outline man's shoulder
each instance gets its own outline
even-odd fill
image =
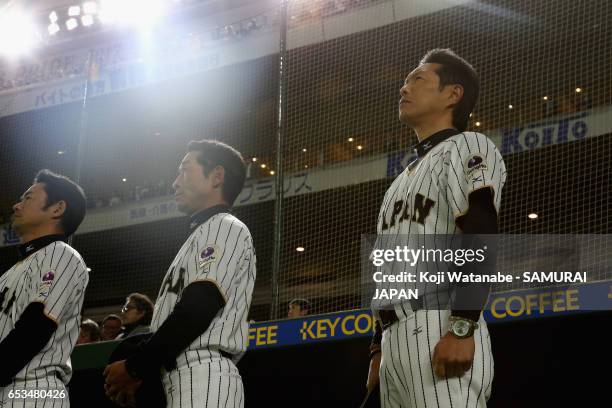
[[[443,145],[445,150],[451,150],[469,153],[473,153],[474,151],[487,152],[493,153],[498,150],[496,145],[489,137],[482,133],[471,131],[465,131],[449,137],[440,145]]]
[[[227,236],[229,232],[238,231],[243,234],[251,235],[247,226],[239,219],[234,215],[230,213],[218,213],[209,220],[198,227],[199,235],[206,237],[206,235],[210,236],[214,233],[213,239],[217,235]]]
[[[73,259],[71,258],[76,258],[76,260],[84,265],[84,261],[82,257],[78,251],[67,243],[63,241],[59,240],[53,242],[42,248],[38,251],[37,255],[46,258],[50,258],[67,261]]]

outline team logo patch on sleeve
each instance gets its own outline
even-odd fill
[[[49,294],[50,288],[52,285],[53,281],[55,277],[54,271],[49,271],[43,276],[39,285],[38,286],[38,296],[40,297],[47,298]]]
[[[208,264],[214,263],[218,260],[219,252],[218,248],[214,245],[208,245],[200,252],[199,259],[199,266],[202,267]]]
[[[466,163],[466,170],[465,170],[467,178],[471,177],[474,172],[478,170],[486,170],[487,166],[485,161],[483,157],[478,154],[471,154]]]

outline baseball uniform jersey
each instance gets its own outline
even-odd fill
[[[215,407],[219,406],[240,407],[244,406],[244,396],[241,378],[235,365],[228,356],[244,352],[248,344],[248,324],[247,320],[255,279],[255,255],[251,235],[247,227],[234,216],[227,212],[228,207],[220,206],[204,211],[194,218],[191,233],[175,257],[163,281],[156,303],[151,326],[152,331],[156,331],[172,311],[179,300],[183,289],[192,282],[203,280],[211,281],[217,286],[225,301],[225,305],[212,321],[207,330],[196,339],[178,356],[176,368],[162,376],[169,407]]]
[[[57,328],[49,341],[43,348],[16,376],[12,385],[0,389],[0,407],[52,407],[69,407],[69,402],[65,385],[70,380],[72,371],[70,357],[79,335],[82,306],[85,292],[89,279],[87,268],[80,254],[56,235],[37,239],[20,247],[25,257],[0,277],[0,342],[4,339],[14,328],[24,310],[30,303],[37,302],[44,304],[44,313],[57,323]],[[27,398],[14,398],[17,390],[29,392]],[[34,398],[32,392],[37,391],[46,395],[42,398]]]
[[[453,129],[446,129],[428,137],[416,146],[416,159],[395,179],[386,193],[379,215],[377,226],[378,241],[406,237],[412,243],[425,242],[425,234],[462,234],[454,220],[468,212],[468,197],[471,192],[487,187],[493,188],[495,209],[499,212],[502,190],[506,177],[506,169],[500,153],[492,141],[482,134],[473,132],[458,132]],[[472,368],[459,378],[439,379],[434,374],[432,363],[433,351],[440,338],[448,332],[449,304],[453,289],[443,284],[425,284],[417,283],[405,283],[407,289],[418,288],[421,308],[413,307],[410,301],[399,301],[391,305],[401,320],[383,332],[380,374],[381,382],[381,402],[384,407],[418,407],[485,406],[490,393],[493,374],[493,363],[487,326],[481,316],[479,328],[475,333],[476,354]],[[401,271],[418,270],[418,261],[415,266],[407,265]],[[382,305],[373,303],[374,315]],[[380,283],[378,289],[388,284]]]

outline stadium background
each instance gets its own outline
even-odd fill
[[[284,318],[290,298],[310,298],[316,314],[360,308],[359,255],[361,234],[374,232],[380,202],[393,177],[388,164],[416,143],[416,137],[398,122],[396,108],[403,79],[428,49],[448,46],[473,64],[480,74],[482,93],[469,125],[470,129],[507,140],[518,130],[521,148],[511,144],[502,149],[508,172],[500,216],[501,233],[604,234],[611,232],[610,180],[612,85],[612,7],[608,1],[411,1],[389,0],[289,1],[287,43],[282,81],[285,97],[282,151],[277,150],[277,126],[279,106],[279,42],[281,23],[277,1],[235,2],[220,8],[217,2],[189,2],[189,14],[177,12],[172,18],[185,24],[170,36],[164,29],[144,46],[128,31],[101,30],[77,39],[64,38],[48,46],[50,56],[98,47],[110,51],[97,53],[91,79],[93,95],[86,103],[87,123],[81,134],[83,103],[79,91],[62,99],[51,90],[83,84],[86,62],[48,71],[10,69],[4,60],[0,100],[8,101],[19,93],[36,94],[36,107],[11,114],[7,101],[0,112],[0,213],[8,218],[13,204],[41,167],[70,175],[75,173],[80,136],[85,136],[80,180],[90,199],[91,232],[77,234],[73,242],[92,270],[83,315],[97,319],[119,309],[128,293],[141,292],[155,298],[165,270],[187,234],[187,221],[172,214],[170,185],[188,140],[213,137],[237,147],[250,163],[247,199],[234,211],[251,229],[257,253],[257,281],[249,319],[257,321]],[[0,247],[0,272],[9,268],[17,260],[13,246]],[[281,165],[286,192],[277,208],[273,186]],[[331,188],[318,189],[307,183],[309,179],[334,178]],[[382,176],[369,168],[381,162],[387,165]],[[8,227],[3,228],[5,245],[15,240]],[[106,80],[106,90],[96,94],[96,82]],[[182,67],[174,66],[171,57],[181,54]],[[274,237],[274,225],[280,222],[280,236]],[[609,271],[597,279],[610,279]]]

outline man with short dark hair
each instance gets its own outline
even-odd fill
[[[233,148],[219,141],[204,140],[188,144],[188,151],[180,163],[177,177],[173,184],[179,210],[190,216],[190,234],[172,263],[163,281],[158,295],[151,325],[152,337],[130,358],[108,365],[105,371],[107,395],[119,404],[126,404],[132,401],[141,382],[161,376],[166,392],[168,407],[179,408],[200,406],[213,407],[244,407],[244,393],[242,380],[232,358],[245,351],[248,344],[248,324],[247,319],[255,278],[255,255],[251,235],[246,225],[230,213],[230,209],[244,185],[246,170],[242,155]]]
[[[310,302],[305,299],[297,299],[297,298],[290,301],[288,305],[288,313],[287,318],[293,318],[305,316],[309,314],[311,309]]]
[[[110,314],[103,319],[101,327],[101,340],[104,341],[114,340],[123,332],[122,322],[121,318],[115,314]]]
[[[393,241],[401,236],[425,239],[428,234],[457,236],[456,241],[466,240],[464,234],[497,234],[497,215],[501,202],[501,193],[506,177],[505,165],[500,153],[493,142],[483,134],[466,131],[470,114],[473,110],[479,94],[479,79],[473,67],[449,49],[434,49],[427,53],[406,79],[400,91],[399,120],[413,129],[419,141],[415,148],[416,158],[393,182],[385,195],[378,218],[377,233],[381,242]],[[420,286],[418,299],[394,299],[390,304],[372,303],[377,328],[370,350],[371,361],[367,387],[371,393],[380,381],[381,402],[384,407],[484,407],[491,392],[493,365],[489,333],[481,312],[486,302],[489,290],[488,285],[464,287],[449,284]],[[402,264],[399,269],[405,272],[412,265]],[[470,304],[471,311],[461,306]]]
[[[76,345],[87,344],[97,342],[100,340],[100,329],[97,323],[90,319],[86,319],[81,322],[79,336],[77,340]]]
[[[89,280],[87,267],[79,253],[65,242],[76,231],[84,218],[86,210],[86,199],[82,188],[69,179],[47,170],[41,170],[32,184],[13,207],[12,227],[20,237],[21,243],[18,249],[20,261],[0,277],[0,406],[27,407],[41,406],[46,401],[52,401],[55,406],[68,407],[69,403],[66,386],[72,374],[70,355],[78,338],[84,294]]]

